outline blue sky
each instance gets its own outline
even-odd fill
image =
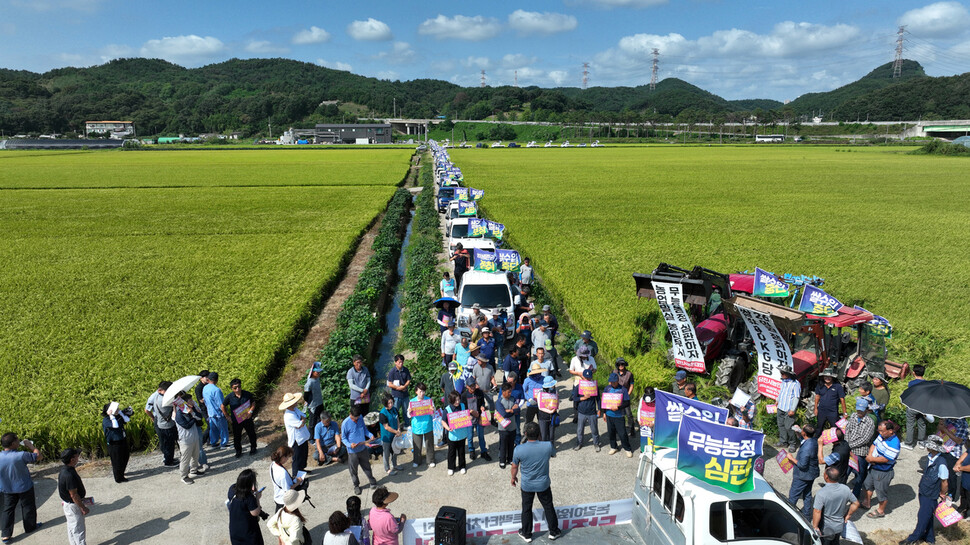
[[[581,86],[583,62],[589,63],[589,86],[642,85],[650,82],[652,47],[660,50],[659,79],[678,77],[729,99],[750,98],[794,99],[802,93],[829,90],[852,81],[893,58],[897,25],[907,25],[904,56],[922,63],[930,75],[952,75],[970,71],[970,0],[941,2],[822,0],[811,2],[740,0],[550,0],[534,2],[348,1],[228,1],[0,0],[0,67],[40,72],[59,67],[98,65],[117,57],[158,57],[190,68],[234,58],[285,57],[385,79],[437,78],[464,85],[478,85],[483,68],[489,85],[513,84],[516,72],[519,85]]]

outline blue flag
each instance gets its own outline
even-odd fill
[[[470,193],[471,199],[476,201],[481,199],[484,195],[484,190],[470,188]]]
[[[502,240],[505,226],[502,224],[490,221],[487,221],[488,236],[497,240]]]
[[[716,423],[725,423],[728,416],[728,410],[705,403],[658,390],[656,392],[654,442],[655,448],[676,448],[679,426],[684,415]]]
[[[754,460],[762,455],[764,435],[760,432],[742,429],[689,417],[683,417],[680,424],[677,443],[677,469],[708,483],[733,492],[745,492],[754,489],[753,474]]]
[[[477,204],[473,201],[461,200],[461,198],[458,202],[458,208],[459,216],[471,216],[477,214]],[[457,197],[457,191],[456,194]]]
[[[499,272],[498,265],[498,259],[496,253],[478,249],[474,249],[474,269],[477,270],[487,272]]]
[[[790,293],[789,286],[772,274],[757,267],[756,267],[753,292],[753,296],[772,297],[787,297]]]
[[[805,285],[801,300],[798,309],[800,311],[819,316],[834,316],[838,314],[838,310],[844,306],[841,302],[824,291],[812,285]]]
[[[892,332],[892,326],[888,320],[881,316],[876,315],[868,311],[862,307],[856,305],[854,308],[872,314],[873,314],[873,319],[866,323],[872,333],[884,337],[891,338]]]
[[[469,219],[468,228],[468,237],[474,238],[477,237],[483,237],[488,233],[488,229],[486,220],[475,218]]]
[[[498,249],[497,252],[500,268],[505,271],[518,272],[520,268],[520,256],[516,250]]]
[[[457,199],[462,201],[466,201],[470,200],[469,197],[469,192],[468,188],[463,187],[459,187],[455,189],[455,195]]]

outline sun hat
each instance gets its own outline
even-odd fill
[[[534,363],[533,363],[530,369],[528,374],[531,376],[532,375],[542,373],[546,371],[546,369],[541,366],[538,362]]]
[[[551,376],[546,376],[543,380],[542,386],[544,389],[547,388],[554,388],[556,385],[556,379]]]
[[[628,364],[626,360],[622,357],[618,357],[615,362],[615,366],[617,367],[624,366],[624,367],[628,366]]]
[[[295,405],[299,402],[303,400],[303,395],[300,393],[285,393],[282,402],[279,406],[279,410],[285,410]]]
[[[296,510],[303,502],[306,494],[301,490],[289,489],[283,495],[283,504],[286,509],[290,511]]]
[[[545,305],[542,307],[542,311],[545,312],[550,312],[551,308],[550,305]]]
[[[585,345],[581,345],[576,351],[576,356],[582,358],[586,358],[590,357],[591,353],[591,349]]]
[[[821,377],[830,377],[835,378],[836,374],[834,370],[830,367],[828,367],[819,373],[820,378]]]
[[[944,440],[938,435],[935,434],[928,436],[925,442],[925,447],[929,450],[933,450],[939,452],[941,451],[944,445]]]
[[[372,501],[375,506],[382,506],[387,505],[395,501],[400,496],[395,492],[391,492],[384,486],[380,486],[372,493]]]
[[[311,369],[311,372],[318,372],[322,371],[322,363],[318,361],[315,361]]]
[[[364,416],[364,422],[365,426],[369,426],[377,424],[379,422],[380,416],[378,412],[370,412]]]

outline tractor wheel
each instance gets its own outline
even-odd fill
[[[724,386],[732,393],[747,377],[747,364],[746,359],[738,355],[728,355],[723,358],[718,367],[715,384],[718,386]]]

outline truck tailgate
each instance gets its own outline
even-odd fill
[[[564,530],[563,535],[555,542],[567,545],[592,545],[597,544],[620,545],[643,545],[639,537],[633,528],[631,523],[617,525],[575,528]],[[506,534],[483,537],[468,537],[466,542],[470,545],[525,545],[522,540],[517,534]],[[533,535],[534,539],[533,543],[548,542],[548,532],[540,532]]]

